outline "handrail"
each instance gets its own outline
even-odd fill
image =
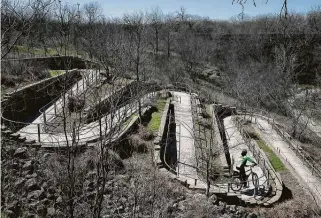
[[[236,119],[235,118],[236,126],[237,128],[250,151],[252,151],[253,157],[257,160],[258,164],[258,165],[262,165],[262,161],[263,163],[263,167],[261,166],[263,174],[267,179],[267,184],[268,186],[272,175],[272,180],[273,180],[277,179],[279,184],[282,185],[282,180],[279,176],[278,174],[268,160],[265,160],[264,156],[265,157],[266,157],[265,153],[254,144],[252,142],[249,136],[244,130],[241,126],[240,120]],[[276,191],[278,190],[276,186]],[[243,135],[245,134],[246,136]]]
[[[92,140],[96,140],[98,134],[95,134],[95,135],[80,139],[79,140],[79,136],[84,135],[86,134],[82,134],[78,133],[77,137],[78,139],[77,143],[85,143],[89,140],[88,139]],[[40,142],[43,144],[62,144],[70,141],[72,140],[65,140],[65,137],[64,140],[59,140],[59,142],[55,142],[51,141],[47,142]],[[113,127],[113,129],[119,128],[120,125],[127,121],[123,119],[122,119],[120,123]],[[136,104],[134,104],[134,109],[132,110],[127,110],[127,112],[130,111],[134,112],[131,114],[133,114],[137,111]],[[53,138],[58,137],[60,137],[54,134],[43,133]],[[98,125],[97,125],[93,127],[88,128],[92,130],[94,128],[100,126]],[[150,97],[147,99],[155,97],[155,93]],[[113,130],[111,129],[108,131],[110,132]],[[126,126],[127,128],[129,124],[127,124]],[[59,133],[62,134],[64,133]],[[61,147],[63,147],[62,145]]]
[[[83,84],[83,87],[87,86],[88,82],[87,84],[86,81],[90,82],[90,76],[91,74],[92,76],[94,72],[90,72],[87,76],[88,76],[87,79],[89,80],[85,80],[86,78],[86,76],[83,77],[83,78],[78,81],[69,89],[64,93],[63,93],[59,96],[54,99],[39,109],[39,112],[42,114],[44,114],[46,109],[50,108],[48,106],[53,104],[55,102],[61,98],[65,98],[66,96],[66,94],[72,95],[73,94],[73,90],[76,83],[76,87],[77,92],[78,92],[79,83]],[[92,79],[92,85],[93,84],[98,82],[97,74],[94,78],[93,75],[91,79],[96,78],[94,82]],[[81,95],[85,92],[86,88],[82,89],[80,93],[76,93],[75,94]],[[97,69],[95,72],[97,73]],[[47,112],[46,114],[48,114]],[[87,85],[84,85],[85,84]],[[81,88],[81,85],[80,86]]]
[[[269,117],[264,115],[266,112],[262,110],[261,111],[262,114],[252,113],[242,112],[238,114],[240,114],[254,116],[252,115],[260,117],[266,120],[271,125],[273,129],[275,129],[280,136],[288,143],[293,151],[294,149],[295,154],[299,156],[301,160],[305,163],[311,168],[312,172],[312,174],[314,173],[318,174],[316,175],[321,178],[321,165],[317,163],[313,160],[312,159],[308,160],[308,159],[303,153],[299,151],[299,145],[296,143],[292,142],[289,138],[293,139],[288,133],[282,130],[278,127],[278,125],[280,126],[282,125],[275,121],[275,119]],[[286,136],[287,134],[287,138]]]

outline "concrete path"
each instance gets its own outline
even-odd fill
[[[106,135],[111,131],[110,124],[113,128],[120,124],[127,119],[134,113],[138,110],[138,102],[134,102],[129,105],[124,106],[113,113],[107,115],[101,119],[102,127],[101,128],[102,135]],[[64,133],[46,133],[43,127],[40,130],[40,141],[43,147],[66,147],[67,145],[71,145],[74,138],[72,132]],[[76,136],[76,141],[78,145],[87,143],[86,142],[98,139],[100,136],[100,127],[99,120],[88,124],[77,129]],[[33,140],[38,141],[38,130],[37,125],[30,124],[17,132],[23,137],[25,137],[29,140]],[[141,100],[142,106],[148,99],[154,97],[150,94],[144,96]]]
[[[177,153],[178,163],[177,170],[179,170],[179,175],[187,178],[188,179],[198,179],[197,170],[197,164],[195,152],[193,132],[194,130],[193,124],[192,117],[191,99],[189,94],[181,92],[173,92],[173,96],[174,102],[173,100],[175,115],[175,121],[177,125],[176,130],[177,135],[176,136],[179,141],[179,145],[177,148]]]
[[[279,151],[279,153],[276,152],[285,162],[293,168],[293,170],[297,175],[306,185],[310,189],[311,193],[315,198],[317,203],[321,206],[321,181],[315,176],[312,173],[304,164],[304,163],[295,153],[289,146],[286,142],[282,140],[282,137],[278,135],[278,134],[267,121],[258,117],[257,120],[257,127],[264,141],[268,143],[275,151]]]
[[[98,81],[100,81],[100,76],[97,70],[84,70],[80,72],[82,72],[82,76],[83,78],[77,82],[63,95],[53,104],[42,112],[42,114],[31,123],[37,124],[35,123],[44,123],[44,122],[46,118],[46,122],[50,122],[52,120],[56,117],[56,114],[62,113],[63,107],[67,105],[68,97],[72,92],[72,95],[79,95],[83,93],[89,87],[93,88],[92,87],[92,85]]]
[[[243,149],[247,149],[248,151],[248,155],[252,157],[253,157],[253,155],[249,150],[239,131],[237,129],[235,125],[232,120],[233,116],[232,118],[231,116],[224,119],[224,123],[227,140],[227,145],[228,143],[230,155],[233,162],[233,170],[236,170],[236,163],[240,156]],[[253,172],[254,172],[258,175],[259,181],[259,185],[266,185],[265,183],[267,179],[264,175],[262,170],[259,166],[255,166],[254,168],[253,166]],[[254,189],[254,186],[252,182],[249,182],[249,186],[248,190]],[[253,159],[256,161],[254,157]],[[249,165],[252,163],[248,163]]]

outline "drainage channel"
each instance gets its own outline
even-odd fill
[[[175,173],[173,169],[176,169],[177,163],[177,158],[176,129],[175,117],[174,106],[173,104],[170,104],[166,119],[165,127],[163,136],[166,136],[162,138],[161,143],[160,158],[164,167],[168,170],[174,173]]]

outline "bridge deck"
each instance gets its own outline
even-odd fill
[[[198,178],[197,174],[196,165],[195,150],[194,143],[193,130],[194,130],[192,118],[191,103],[190,95],[186,93],[180,92],[173,92],[173,97],[174,101],[173,102],[175,110],[175,121],[177,125],[176,128],[177,137],[179,137],[179,145],[177,149],[177,155],[179,163],[178,164],[179,172],[180,176],[184,176],[188,178]]]

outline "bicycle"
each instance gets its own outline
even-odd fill
[[[238,171],[234,171],[232,177],[231,189],[234,191],[239,191],[241,189],[244,182],[245,181],[241,181],[240,176],[240,172]],[[247,184],[249,181],[248,179],[251,175],[252,177],[252,182],[255,188],[259,186],[259,183],[258,176],[253,170],[254,165],[251,165],[249,170],[245,171],[246,175],[246,180]],[[246,173],[251,172],[248,174]]]

